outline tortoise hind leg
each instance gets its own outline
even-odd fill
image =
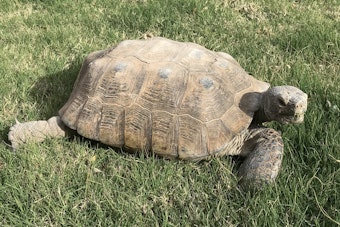
[[[8,136],[8,138],[12,145],[12,149],[17,149],[21,145],[28,142],[39,142],[44,140],[45,138],[50,137],[56,138],[59,137],[65,137],[68,129],[61,120],[59,116],[55,116],[46,121],[33,121],[21,123],[17,123],[11,127]]]
[[[278,174],[281,165],[283,153],[283,141],[280,133],[270,128],[266,128],[254,128],[249,130],[249,136],[243,145],[241,155],[246,156],[245,160],[241,165],[239,169],[239,175],[241,178],[241,184],[247,183],[254,184],[268,183],[273,182]]]

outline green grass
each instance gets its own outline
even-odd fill
[[[340,224],[340,53],[339,43],[340,5],[338,1],[272,1],[172,0],[70,1],[2,0],[0,6],[0,134],[3,141],[0,145],[0,226],[58,226],[62,225],[83,226],[298,226],[336,226]],[[70,139],[51,139],[39,144],[30,144],[13,153],[8,145],[7,134],[10,126],[14,124],[16,118],[20,121],[46,119],[56,114],[69,95],[83,59],[89,52],[106,48],[122,40],[142,38],[146,33],[182,41],[196,42],[211,49],[230,53],[253,75],[274,85],[287,84],[299,87],[309,95],[309,107],[304,125],[283,126],[274,123],[269,125],[283,132],[285,147],[285,153],[282,169],[275,184],[260,191],[243,191],[238,188],[232,161],[229,157],[196,163],[164,160],[160,158],[130,155],[120,151],[102,147],[80,138]]]

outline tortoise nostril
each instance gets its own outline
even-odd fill
[[[295,107],[297,109],[302,109],[303,107],[303,103],[300,102],[296,104]]]

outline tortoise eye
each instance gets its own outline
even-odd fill
[[[279,105],[282,106],[286,106],[288,102],[286,102],[286,100],[284,98],[280,97],[278,101],[279,101]]]

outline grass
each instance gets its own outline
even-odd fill
[[[0,4],[0,96],[0,134],[3,141],[0,146],[0,226],[9,226],[167,226],[340,226],[340,82],[340,57],[339,38],[340,6],[338,1],[240,1],[158,0],[86,1],[57,1],[3,0]],[[309,108],[304,125],[284,126],[273,123],[269,125],[283,132],[285,147],[283,166],[276,183],[259,191],[243,191],[238,188],[232,161],[229,157],[196,163],[164,160],[156,157],[136,156],[110,148],[106,148],[77,137],[73,139],[51,139],[39,144],[30,144],[13,153],[8,145],[7,133],[16,118],[20,121],[46,119],[56,114],[69,95],[83,59],[89,52],[106,48],[122,40],[141,38],[149,33],[181,41],[195,42],[214,50],[228,52],[236,58],[244,68],[258,78],[269,82],[273,85],[288,84],[299,87],[309,95]]]

